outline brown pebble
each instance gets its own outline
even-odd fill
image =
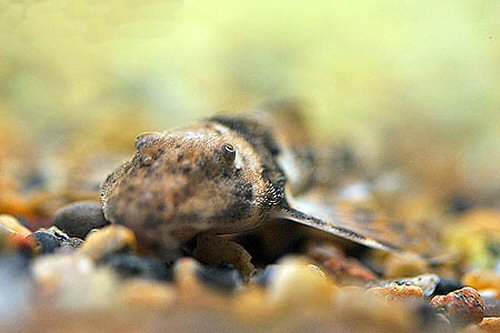
[[[366,290],[367,294],[383,298],[391,301],[416,300],[424,298],[424,294],[421,288],[417,286],[411,286],[403,285],[399,286],[395,285],[394,286],[380,287],[373,287]]]
[[[478,290],[491,289],[495,290],[500,292],[500,274],[499,274],[492,270],[477,270],[467,273],[463,278],[464,284],[472,287]]]
[[[58,210],[55,215],[54,224],[65,233],[72,237],[85,238],[90,231],[97,228],[101,228],[109,224],[104,218],[102,211],[101,206],[98,202],[90,201],[81,201],[66,206]]]
[[[24,237],[25,237],[32,233],[29,229],[24,226],[14,217],[10,215],[0,215],[0,228],[4,229],[8,229],[10,232],[18,234]]]
[[[483,295],[483,299],[485,307],[485,312],[484,316],[487,317],[500,317],[500,299],[499,299],[495,297],[484,297]]]
[[[479,325],[480,330],[481,328],[481,332],[488,333],[496,333],[500,332],[500,317],[490,317],[488,318],[484,318],[482,322]]]
[[[400,286],[415,286],[420,288],[426,297],[431,296],[434,292],[440,280],[439,276],[435,274],[425,274],[419,276],[413,277],[409,277],[395,280],[391,280],[377,281],[373,286],[385,287]]]
[[[401,277],[414,276],[428,272],[429,270],[428,264],[426,260],[418,256],[414,255],[400,255],[392,254],[388,259],[385,265],[385,276],[388,278],[394,278]]]
[[[308,308],[315,307],[324,307],[329,305],[332,301],[336,290],[330,281],[326,278],[324,273],[318,267],[314,267],[302,257],[288,257],[281,260],[276,267],[276,272],[273,277],[267,290],[267,298],[270,304],[280,309],[298,309],[304,307]]]
[[[360,285],[364,285],[365,283],[376,279],[376,275],[359,261],[353,258],[348,258],[338,249],[328,244],[312,244],[307,248],[307,253],[310,257],[318,262],[324,270],[328,272],[330,276],[334,278],[337,283],[348,285],[356,284]]]
[[[129,228],[118,225],[110,225],[89,234],[84,243],[79,249],[79,252],[88,256],[95,260],[101,259],[107,255],[129,249],[134,250],[136,247],[136,240],[135,235]]]
[[[33,253],[35,248],[35,243],[33,240],[26,237],[31,234],[31,231],[19,223],[17,219],[12,216],[8,215],[0,215],[0,252],[7,251],[16,251],[22,249],[28,250],[28,252]]]
[[[440,312],[446,315],[455,327],[464,327],[470,324],[479,324],[483,318],[485,310],[484,303],[481,296],[475,289],[468,287],[463,288],[445,295],[439,295],[432,298],[430,302],[430,305]]]
[[[132,279],[125,282],[122,286],[119,293],[122,304],[135,308],[135,307],[142,306],[155,309],[167,309],[175,302],[175,293],[172,287],[166,284],[142,279]]]

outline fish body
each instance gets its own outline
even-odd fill
[[[281,106],[265,110],[260,110],[229,116],[216,116],[196,124],[167,132],[142,134],[136,140],[136,151],[133,157],[118,168],[107,179],[103,186],[101,195],[103,211],[106,219],[111,222],[125,225],[135,231],[139,242],[155,252],[167,256],[175,252],[179,245],[200,234],[229,234],[243,232],[254,229],[271,220],[282,220],[303,224],[369,247],[394,252],[403,252],[405,241],[399,243],[395,232],[390,233],[386,223],[373,222],[369,225],[352,215],[338,214],[328,200],[310,200],[318,187],[324,188],[333,183],[336,167],[335,163],[324,163],[325,158],[312,146],[299,112],[291,106]]]

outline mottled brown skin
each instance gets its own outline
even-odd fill
[[[424,237],[419,239],[418,231],[422,230],[391,220],[361,216],[356,212],[338,211],[327,193],[338,164],[330,164],[321,168],[320,154],[311,148],[297,112],[287,108],[271,112],[256,111],[236,116],[218,116],[195,125],[164,133],[146,133],[136,139],[136,154],[107,178],[102,190],[102,206],[105,217],[109,222],[126,225],[135,231],[140,245],[161,256],[173,257],[180,244],[200,234],[230,234],[251,230],[272,219],[287,220],[306,225],[372,248],[393,252],[414,251],[425,254],[431,247]]]
[[[274,163],[272,154],[266,145],[270,145],[264,137],[259,138],[258,133],[254,133],[256,138],[252,143],[226,125],[223,118],[208,121],[170,133],[152,133],[138,137],[136,144],[137,151],[133,158],[109,176],[103,187],[102,196],[103,209],[106,219],[111,222],[125,225],[136,231],[139,242],[160,252],[169,253],[176,249],[179,244],[201,233],[228,234],[252,229],[263,223],[274,208],[279,206],[284,199],[283,188],[284,176]],[[247,130],[259,131],[256,127],[251,130],[251,123],[247,123]]]

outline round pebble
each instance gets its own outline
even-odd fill
[[[429,271],[428,264],[426,260],[418,256],[414,255],[391,255],[388,259],[385,265],[385,277],[390,278],[405,277],[419,275]]]
[[[445,314],[450,320],[455,327],[464,327],[470,324],[477,324],[481,322],[483,318],[485,310],[484,303],[479,293],[475,289],[468,287],[463,288],[445,295],[439,295],[432,298],[429,304],[439,312]]]
[[[98,202],[88,201],[84,201],[71,204],[62,208],[56,212],[54,223],[57,227],[72,237],[78,237],[84,239],[89,232],[94,229],[103,227],[109,224],[104,218],[100,204]]]
[[[134,233],[129,228],[119,225],[109,225],[95,232],[90,233],[86,239],[84,244],[80,249],[80,253],[87,255],[95,260],[100,260],[115,253],[133,251],[136,247],[136,238]]]
[[[319,274],[317,269],[311,269],[310,264],[305,259],[293,257],[289,257],[282,260],[276,267],[276,271],[273,276],[266,291],[269,300],[271,304],[279,308],[295,309],[304,308],[325,307],[329,305],[334,298],[334,291],[333,284],[325,276],[325,274]]]

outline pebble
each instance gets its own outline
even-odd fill
[[[447,332],[451,331],[451,323],[449,319],[444,315],[440,313],[436,313],[432,306],[427,303],[422,303],[418,302],[413,305],[413,310],[416,316],[418,328],[418,332]]]
[[[36,258],[33,263],[31,269],[35,280],[39,286],[42,292],[50,293],[57,290],[62,289],[73,283],[76,278],[80,276],[89,274],[93,272],[95,268],[95,265],[89,257],[81,255],[65,254],[50,254],[52,255],[41,256]]]
[[[251,278],[250,282],[261,286],[266,287],[272,279],[277,269],[277,265],[273,264],[271,264],[266,266],[262,271],[262,269],[258,270],[257,271]]]
[[[332,317],[335,319],[335,329],[324,330],[326,331],[345,332],[413,332],[414,321],[409,319],[409,310],[406,303],[394,302],[389,302],[384,298],[377,295],[371,295],[366,293],[362,288],[352,287],[344,287],[339,290],[334,300]]]
[[[56,227],[52,227],[45,230],[40,230],[33,233],[26,237],[29,239],[33,239],[36,245],[36,252],[39,254],[46,254],[53,253],[57,250],[64,249],[73,249],[77,248],[83,244],[83,240],[75,237],[70,237]]]
[[[353,258],[347,258],[340,250],[333,246],[328,244],[312,244],[307,249],[308,256],[315,260],[338,282],[344,284],[362,284],[376,279],[376,275],[372,271],[357,260]]]
[[[81,201],[66,206],[58,210],[55,214],[54,225],[72,237],[76,237],[84,239],[91,230],[101,228],[109,224],[104,218],[100,204],[98,202],[90,201]]]
[[[495,290],[500,293],[500,274],[492,270],[476,270],[467,273],[463,278],[464,284],[472,287],[478,290],[491,289]]]
[[[500,317],[500,299],[499,299],[495,297],[485,297],[483,294],[483,299],[485,307],[485,312],[484,316],[487,317]]]
[[[387,280],[378,282],[373,286],[386,287],[409,286],[415,286],[420,288],[426,298],[434,294],[436,289],[439,284],[440,280],[439,276],[435,274],[425,274],[419,276],[400,279],[394,280]]]
[[[419,256],[413,255],[401,255],[391,254],[387,260],[385,266],[385,274],[386,278],[392,278],[414,276],[418,275],[423,274],[429,271],[429,267],[427,261]]]
[[[479,325],[480,330],[481,328],[481,332],[488,333],[496,333],[500,332],[500,317],[491,317],[489,318],[484,318],[482,322]]]
[[[373,287],[366,290],[367,294],[383,298],[391,301],[414,300],[424,299],[424,294],[421,288],[417,286],[409,285],[392,285],[394,286],[380,287]]]
[[[12,233],[15,233],[23,237],[25,237],[32,233],[31,232],[31,231],[20,223],[16,218],[10,215],[0,215],[0,228],[3,229],[8,229],[6,230]]]
[[[286,257],[280,261],[276,267],[276,271],[273,276],[266,291],[268,301],[274,306],[278,308],[293,309],[299,309],[315,307],[324,307],[330,305],[336,290],[331,282],[322,274],[318,273],[319,268],[312,269],[309,262],[303,258],[299,257]]]
[[[221,291],[232,291],[243,286],[243,280],[238,270],[237,270],[232,266],[227,264],[223,264],[216,267],[209,266],[205,265],[201,265],[197,268],[196,273],[197,277],[203,282],[207,285]]]
[[[19,253],[0,256],[0,323],[23,321],[29,314],[30,296],[32,292],[32,284],[28,273],[29,259],[25,256]]]
[[[165,284],[143,279],[130,279],[122,285],[119,291],[119,297],[122,304],[133,308],[140,307],[145,307],[150,311],[153,309],[167,309],[175,303],[176,294],[172,287]]]
[[[110,225],[89,234],[86,239],[84,244],[80,247],[79,252],[86,255],[95,260],[100,260],[109,255],[120,252],[135,251],[136,245],[136,238],[134,233],[129,228],[119,225]]]
[[[430,301],[430,305],[439,312],[445,314],[450,320],[455,327],[464,327],[470,324],[477,324],[481,322],[483,318],[485,310],[484,303],[481,296],[475,289],[468,287],[463,288],[445,295],[434,296]]]
[[[19,251],[24,252],[28,254],[33,254],[35,245],[34,241],[26,238],[27,235],[31,234],[31,231],[22,225],[17,219],[12,216],[8,215],[0,215],[0,252],[15,252]]]
[[[113,254],[107,257],[103,260],[103,264],[111,268],[120,276],[124,278],[135,278],[148,279],[162,281],[170,281],[173,279],[173,275],[170,263],[165,263],[155,258],[138,256],[133,254],[125,253],[116,253],[118,254]]]
[[[435,289],[432,295],[445,295],[456,290],[463,288],[465,285],[460,281],[459,280],[442,277],[440,277]]]

